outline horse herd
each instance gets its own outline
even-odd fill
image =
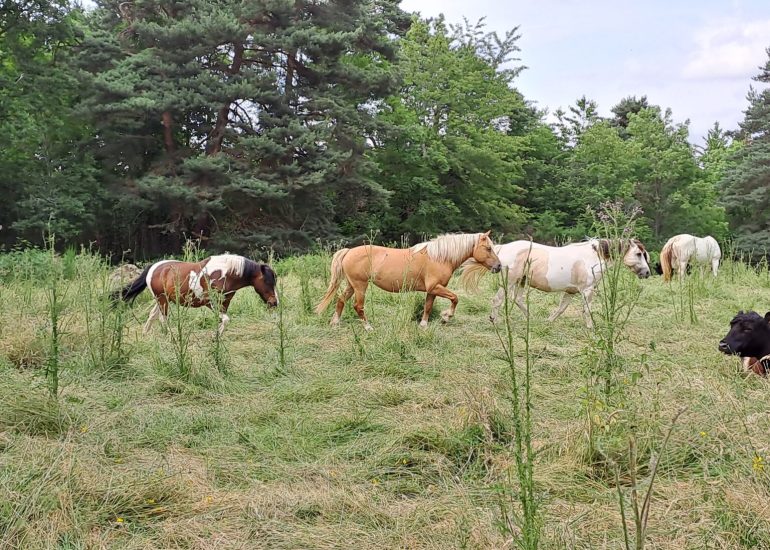
[[[562,314],[576,294],[582,295],[584,321],[591,327],[590,307],[596,286],[609,267],[618,260],[641,279],[651,276],[649,253],[638,239],[592,239],[559,247],[542,245],[531,241],[517,241],[495,246],[488,233],[447,234],[404,249],[367,245],[340,249],[332,257],[330,283],[315,311],[320,314],[336,299],[335,310],[331,320],[333,326],[338,325],[347,300],[354,298],[354,309],[367,331],[372,329],[364,309],[365,295],[370,283],[388,292],[418,291],[427,293],[420,325],[426,328],[436,297],[447,298],[452,305],[440,315],[445,323],[455,315],[459,297],[446,287],[455,271],[462,267],[461,282],[468,288],[477,288],[480,277],[487,272],[507,271],[507,291],[517,305],[527,314],[523,290],[526,286],[545,292],[563,292],[560,303],[548,319],[552,321]],[[156,302],[144,327],[145,334],[157,318],[165,323],[170,302],[192,307],[207,306],[219,313],[220,319],[218,330],[221,335],[229,319],[227,312],[232,297],[241,288],[252,287],[270,308],[279,305],[276,274],[271,267],[237,255],[225,254],[210,257],[198,262],[164,260],[147,266],[139,277],[113,295],[113,299],[131,302],[148,287]],[[770,312],[763,318],[754,312],[740,313],[732,320],[730,332],[720,343],[719,351],[744,357],[744,366],[762,375],[770,365]],[[660,266],[664,280],[669,281],[675,273],[682,278],[689,265],[708,266],[716,277],[721,256],[719,245],[711,236],[701,238],[683,234],[670,238],[661,251]],[[505,297],[506,289],[500,288],[492,300],[490,320],[495,321]],[[337,292],[344,281],[348,284],[342,293]]]

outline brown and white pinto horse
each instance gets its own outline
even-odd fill
[[[501,264],[493,249],[493,244],[488,232],[472,234],[447,234],[406,249],[397,249],[368,245],[342,249],[334,254],[331,264],[331,279],[328,289],[315,310],[321,314],[335,298],[344,276],[349,284],[337,301],[336,308],[331,321],[332,326],[338,324],[346,302],[355,294],[354,308],[367,331],[372,329],[364,312],[365,294],[370,281],[380,288],[389,292],[421,291],[427,293],[423,315],[419,326],[426,327],[436,297],[443,297],[451,300],[451,307],[442,313],[443,322],[447,322],[453,317],[458,301],[457,295],[445,288],[455,271],[467,258],[473,258],[483,269],[499,272]]]
[[[212,308],[218,307],[221,321],[218,330],[221,335],[229,318],[227,312],[231,299],[237,290],[251,285],[269,307],[277,306],[276,276],[271,267],[237,255],[226,254],[209,257],[199,262],[185,262],[173,260],[163,260],[148,266],[139,277],[120,291],[113,293],[113,299],[132,302],[145,288],[149,288],[156,302],[144,327],[144,333],[148,332],[153,322],[159,318],[164,323],[168,314],[168,307],[171,302],[194,308],[205,306]],[[214,289],[221,294],[221,299],[212,301],[209,289]]]

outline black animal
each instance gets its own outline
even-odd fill
[[[746,312],[741,311],[730,321],[730,329],[726,336],[720,341],[718,348],[722,353],[737,355],[744,358],[743,362],[745,367],[760,375],[766,375],[770,368],[770,311],[763,317],[754,311]]]
[[[654,270],[656,274],[660,275],[664,274],[663,273],[662,267],[660,261],[657,261],[654,266]],[[686,272],[688,275],[691,274],[692,267],[690,263],[688,263],[686,268]]]

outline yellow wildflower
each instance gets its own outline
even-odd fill
[[[703,431],[700,432],[700,437],[705,438],[707,436],[707,432]]]
[[[156,501],[153,499],[147,499],[147,504],[155,504]]]
[[[378,485],[380,482],[381,481],[377,478],[375,478],[371,480],[371,483],[374,485]]]
[[[115,523],[119,523],[119,524],[124,522],[124,519],[120,517],[117,517],[115,521],[117,522]]]
[[[88,431],[88,427],[84,425],[80,427],[80,433],[86,433]]]
[[[753,459],[752,466],[753,470],[758,473],[760,473],[764,471],[764,461],[762,457],[757,455],[755,455]]]

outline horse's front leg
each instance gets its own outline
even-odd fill
[[[423,328],[428,327],[428,320],[432,311],[436,295],[429,293],[426,296],[423,315],[419,325]]]
[[[491,302],[491,312],[489,318],[491,322],[495,322],[499,314],[500,307],[501,307],[505,300],[505,292],[507,291],[510,299],[514,297],[513,287],[513,283],[507,283],[505,287],[499,288],[496,294],[493,298]]]
[[[230,321],[230,317],[227,314],[231,297],[229,296],[225,298],[220,307],[220,311],[218,313],[220,319],[220,323],[217,331],[219,336],[221,337],[225,329],[225,325]],[[213,306],[211,302],[209,302],[209,306],[213,311]]]
[[[590,287],[582,291],[584,314],[586,324],[589,329],[593,329],[593,321],[590,307],[593,297],[594,293],[594,289]]]
[[[436,296],[445,298],[451,300],[451,305],[449,309],[444,311],[441,315],[443,322],[449,322],[454,315],[458,303],[458,299],[457,295],[450,291],[444,286],[439,284],[434,287],[430,292]]]
[[[717,277],[718,269],[720,260],[718,259],[713,259],[712,262],[712,273],[714,277]]]

